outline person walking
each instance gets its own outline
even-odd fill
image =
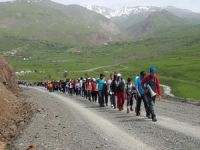
[[[140,116],[141,112],[140,114],[141,108],[141,102],[143,101],[146,113],[146,117],[150,118],[149,108],[148,107],[147,98],[144,91],[142,87],[142,81],[146,75],[145,71],[141,71],[140,74],[140,76],[136,76],[135,81],[135,88],[137,93],[136,100],[136,106],[135,108],[136,116]]]
[[[132,110],[133,110],[133,85],[131,81],[132,81],[131,78],[129,78],[127,79],[126,92],[127,106],[127,113],[131,112],[129,111]]]
[[[117,109],[116,108],[116,98],[115,98],[117,93],[116,92],[117,88],[116,83],[117,75],[115,75],[114,74],[113,79],[110,85],[110,94],[111,104],[111,108]]]
[[[117,96],[117,106],[119,110],[120,111],[124,110],[123,109],[125,98],[125,84],[121,76],[121,74],[118,74],[117,77],[116,84],[117,90],[116,88]]]
[[[108,98],[109,94],[108,89],[108,85],[106,81],[105,80],[103,89],[104,93],[104,98],[106,106],[108,106]]]
[[[149,112],[151,115],[152,121],[155,122],[157,121],[156,115],[154,109],[155,102],[156,96],[152,95],[152,92],[155,92],[157,95],[160,101],[161,97],[160,82],[158,76],[154,73],[156,73],[156,69],[153,65],[149,70],[150,74],[145,77],[144,78],[142,81],[142,88],[143,88],[145,93],[147,97],[147,100],[149,108]]]
[[[100,77],[97,82],[98,84],[98,98],[100,107],[104,107],[104,82],[105,84],[104,75],[102,74],[100,74]]]
[[[113,74],[110,74],[110,78],[107,82],[108,91],[108,95],[110,98],[110,102],[112,108],[112,102],[111,93],[111,89],[110,89],[113,78]]]
[[[97,101],[97,94],[98,92],[96,80],[94,77],[92,80],[92,101],[95,102]]]

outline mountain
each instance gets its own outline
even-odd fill
[[[200,24],[200,13],[196,13],[186,9],[181,9],[171,6],[167,7],[165,9],[175,15],[186,20],[190,21],[192,23]]]
[[[124,7],[117,9],[113,9],[101,6],[91,5],[87,5],[86,8],[102,15],[108,18],[123,17],[127,17],[135,15],[140,15],[149,14],[153,12],[157,12],[163,10],[164,10],[168,11],[174,15],[179,17],[182,18],[188,19],[189,18],[194,20],[195,19],[199,19],[200,17],[200,13],[198,13],[185,9],[177,8],[172,6],[164,7],[160,8],[162,7],[148,6],[142,6],[128,7]]]
[[[86,7],[89,9],[103,15],[108,18],[120,28],[122,32],[126,33],[129,37],[136,38],[146,35],[146,36],[154,33],[165,32],[171,28],[175,28],[180,27],[178,28],[184,29],[181,27],[186,25],[189,28],[187,25],[196,25],[200,24],[200,14],[198,13],[193,12],[189,10],[176,8],[177,7],[171,7],[171,6],[164,8],[155,7],[151,6],[146,6],[128,7],[124,7],[120,9],[115,10],[103,7],[95,6],[89,6],[91,7]]]
[[[119,39],[120,31],[117,26],[105,17],[78,5],[68,5],[68,6],[56,3],[49,0],[17,0],[13,2],[0,2],[0,37],[6,37],[30,40],[47,41],[52,42],[61,43],[72,46],[81,46],[96,45],[101,44],[107,42],[111,42]]]
[[[161,31],[167,30],[170,28],[176,27],[179,26],[188,25],[188,22],[181,18],[176,16],[169,12],[164,10],[161,11],[152,13],[148,16],[142,21],[138,23],[128,27],[127,29],[126,27],[126,32],[129,36],[134,37],[138,37],[154,33],[163,32]]]

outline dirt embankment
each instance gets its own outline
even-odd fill
[[[1,148],[2,142],[5,143],[9,143],[16,135],[21,126],[26,123],[29,119],[32,113],[31,105],[26,102],[21,98],[19,98],[19,90],[16,83],[15,74],[13,71],[11,66],[1,57],[0,58],[0,150]]]

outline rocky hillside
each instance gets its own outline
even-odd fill
[[[31,112],[31,108],[30,104],[27,103],[20,99],[18,93],[18,89],[16,83],[14,72],[13,72],[11,67],[1,56],[0,59],[0,150],[1,148],[2,142],[10,142],[12,138],[14,138],[20,128],[30,117]]]

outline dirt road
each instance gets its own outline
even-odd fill
[[[14,143],[15,148],[21,150],[25,149],[30,145],[36,145],[38,149],[45,150],[88,150],[99,149],[112,150],[110,149],[119,150],[133,150],[137,149],[170,150],[174,149],[187,150],[200,150],[200,106],[179,102],[163,100],[161,102],[157,102],[156,110],[158,118],[158,122],[154,123],[144,117],[143,113],[141,117],[136,117],[134,113],[126,114],[126,112],[120,112],[109,107],[101,108],[100,109],[96,103],[91,103],[83,98],[66,96],[59,93],[48,93],[46,90],[37,88],[33,88],[29,89],[24,89],[24,95],[29,96],[28,100],[35,104],[38,108],[38,113],[33,117],[32,121]]]

